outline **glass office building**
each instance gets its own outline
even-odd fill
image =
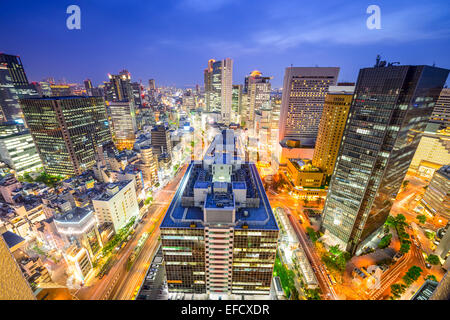
[[[352,104],[344,132],[336,165],[332,178],[324,210],[322,226],[329,235],[349,251],[354,253],[359,245],[385,222],[419,143],[420,137],[426,126],[440,92],[447,78],[449,70],[427,66],[395,66],[377,61],[376,67],[360,69]]]
[[[50,97],[20,100],[25,119],[43,163],[45,171],[50,174],[77,175],[90,168],[95,164],[95,155],[98,146],[111,140],[111,134],[103,97],[86,97],[71,96],[67,97]]]
[[[22,113],[20,108],[19,99],[24,98],[38,97],[39,96],[33,85],[28,83],[28,80],[23,65],[19,56],[11,55],[0,53],[0,122],[13,120],[22,121]]]

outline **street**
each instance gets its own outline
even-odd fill
[[[123,300],[132,299],[136,287],[141,283],[147,269],[147,265],[151,258],[157,246],[159,234],[159,225],[184,173],[188,165],[185,165],[170,182],[162,189],[156,192],[154,196],[154,203],[148,209],[147,216],[144,220],[144,223],[140,223],[136,228],[134,237],[132,238],[117,256],[117,261],[108,273],[102,279],[98,279],[93,276],[88,280],[85,286],[78,290],[75,294],[80,300],[95,300],[116,299]],[[146,232],[152,232],[144,244],[141,253],[129,271],[125,271],[128,258],[136,246],[139,239]]]

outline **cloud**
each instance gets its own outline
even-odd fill
[[[369,30],[366,26],[367,14],[364,6],[351,6],[335,8],[323,8],[322,14],[312,13],[316,8],[308,8],[293,14],[294,9],[287,10],[264,8],[268,16],[259,16],[259,21],[266,21],[265,18],[270,17],[270,23],[266,23],[241,34],[237,35],[226,32],[215,36],[213,34],[197,36],[193,35],[188,39],[169,40],[161,41],[160,44],[186,50],[208,52],[213,55],[220,56],[231,56],[235,57],[243,55],[262,54],[273,52],[280,52],[297,47],[313,45],[328,46],[340,45],[357,46],[381,43],[386,44],[396,44],[422,40],[445,39],[450,38],[450,31],[448,14],[438,6],[430,4],[426,6],[403,6],[389,7],[381,6],[381,29]],[[196,4],[203,5],[200,10],[211,10],[216,9],[231,2],[233,0],[212,0],[208,1],[196,0],[184,0],[184,3],[192,6]],[[243,26],[242,30],[247,30]]]
[[[366,19],[370,16],[366,13],[356,16],[351,16],[343,10],[332,15],[325,15],[317,20],[307,21],[297,20],[297,24],[290,21],[276,28],[255,33],[252,38],[255,44],[262,47],[271,46],[280,50],[284,50],[304,44],[338,44],[357,45],[391,41],[396,42],[406,42],[422,40],[445,38],[450,37],[450,30],[447,26],[437,23],[443,16],[439,14],[439,9],[431,6],[425,7],[411,7],[394,11],[386,12],[381,8],[381,29],[368,30],[366,26]]]

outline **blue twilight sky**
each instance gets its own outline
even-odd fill
[[[450,4],[448,0],[413,1],[409,0],[365,1],[326,0],[314,1],[292,0],[97,0],[10,1],[0,0],[0,51],[21,56],[29,79],[36,82],[48,76],[80,82],[86,78],[91,78],[96,85],[107,79],[107,73],[115,73],[124,68],[130,71],[133,79],[147,84],[148,78],[155,78],[158,85],[193,86],[197,83],[203,85],[203,71],[209,58],[221,59],[227,57],[234,58],[233,83],[243,83],[244,76],[255,69],[274,77],[273,84],[276,88],[282,85],[284,68],[288,66],[341,66],[339,81],[356,81],[359,68],[372,66],[378,53],[389,61],[399,61],[403,64],[435,64],[440,67],[450,68]],[[66,7],[76,3],[81,9],[81,30],[68,30],[66,26]],[[376,3],[381,9],[381,30],[370,30],[366,27],[367,7]]]

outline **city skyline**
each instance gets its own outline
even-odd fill
[[[0,12],[1,43],[0,48],[0,273],[0,298],[39,300],[181,300],[196,301],[182,308],[181,315],[215,314],[242,314],[242,308],[260,308],[272,316],[278,312],[262,301],[285,300],[450,300],[450,92],[448,76],[450,72],[450,14],[444,0],[410,2],[405,0],[337,4],[335,0],[316,2],[252,0],[79,1],[75,3],[29,2],[6,3]],[[224,309],[194,307],[203,300],[230,300]],[[167,318],[177,309],[163,308]]]
[[[284,69],[290,65],[303,67],[326,66],[337,66],[341,68],[340,81],[355,82],[359,68],[371,66],[377,53],[389,61],[399,61],[403,64],[419,65],[424,64],[446,68],[450,67],[448,53],[449,15],[444,9],[445,1],[417,2],[413,5],[406,1],[389,2],[384,0],[376,4],[381,8],[381,29],[369,30],[366,26],[368,3],[338,5],[333,1],[326,1],[319,4],[300,4],[284,1],[274,4],[268,1],[256,2],[228,1],[218,0],[206,2],[195,0],[148,3],[137,1],[124,3],[99,1],[101,5],[80,1],[76,4],[81,8],[81,30],[68,30],[65,23],[68,16],[65,5],[58,5],[45,1],[27,4],[27,10],[19,10],[22,6],[7,3],[0,16],[2,29],[17,36],[4,38],[0,51],[21,56],[30,81],[38,81],[49,76],[59,79],[64,77],[70,82],[81,82],[88,77],[96,85],[108,80],[107,74],[129,69],[134,81],[145,83],[151,78],[156,79],[158,85],[174,85],[178,87],[192,87],[203,82],[201,71],[206,60],[214,57],[218,59],[232,58],[235,62],[234,83],[242,83],[246,75],[256,69],[273,76],[272,86],[279,89],[282,85]],[[41,45],[54,42],[59,46]],[[113,20],[122,22],[113,25]],[[421,50],[425,44],[428,50]],[[45,33],[46,39],[39,36]],[[236,23],[230,24],[231,19]]]

